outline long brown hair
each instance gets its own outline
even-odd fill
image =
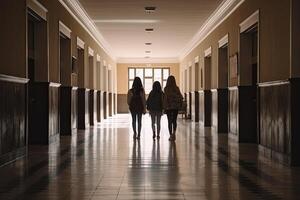
[[[166,88],[176,88],[177,86],[175,77],[171,75],[171,76],[168,77],[166,85]]]

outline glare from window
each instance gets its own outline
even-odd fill
[[[163,67],[159,68],[158,67],[154,68],[144,68],[138,67],[140,68],[129,68],[128,75],[128,88],[131,88],[132,86],[133,81],[135,77],[140,77],[142,82],[144,86],[145,92],[147,94],[149,94],[152,89],[152,86],[154,81],[158,81],[162,84],[162,88],[164,88],[166,84],[167,79],[170,73],[170,69],[168,68]]]

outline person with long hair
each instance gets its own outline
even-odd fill
[[[131,113],[132,119],[132,126],[134,134],[134,139],[140,139],[140,136],[142,124],[142,115],[146,113],[146,107],[145,92],[140,78],[136,76],[133,82],[132,87],[128,92],[127,97],[127,102],[129,106],[129,109]],[[138,131],[136,128],[136,123],[138,126]]]
[[[149,95],[146,104],[148,109],[151,117],[153,134],[153,139],[155,139],[157,134],[157,139],[161,138],[160,137],[160,131],[161,127],[160,125],[163,108],[163,101],[164,95],[161,86],[160,82],[156,81],[153,84],[152,90]],[[156,124],[156,128],[155,126]],[[157,128],[157,132],[156,131]]]
[[[177,119],[178,114],[178,110],[182,107],[183,97],[176,83],[175,77],[173,76],[169,76],[167,80],[166,86],[164,89],[164,109],[167,115],[168,121],[168,127],[170,135],[169,141],[175,141],[176,139]]]

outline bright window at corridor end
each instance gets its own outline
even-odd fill
[[[165,87],[168,76],[169,78],[170,72],[170,68],[167,68],[159,67],[157,68],[128,68],[128,88],[130,89],[132,86],[133,81],[135,77],[140,77],[142,81],[143,85],[145,89],[146,94],[149,94],[152,88],[153,82],[155,81],[159,81],[161,84],[163,89]]]

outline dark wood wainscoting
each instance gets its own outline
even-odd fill
[[[280,162],[287,165],[300,166],[300,138],[299,134],[300,128],[299,122],[300,116],[300,108],[299,104],[300,100],[300,79],[292,79],[289,81],[284,81],[265,83],[259,85],[260,103],[260,153],[264,156]]]
[[[103,115],[104,119],[107,119],[108,115],[108,111],[107,100],[107,92],[104,92],[103,95],[103,109],[104,107],[103,111]]]
[[[196,91],[192,93],[192,120],[195,122],[199,122],[199,93],[200,92]]]
[[[191,106],[190,97],[189,93],[185,93],[184,95],[187,105],[187,117],[185,118],[190,119],[191,117],[191,116],[190,113],[191,115],[190,111],[191,109],[190,108]]]
[[[188,112],[188,115],[189,119],[192,119],[192,112],[193,114],[192,105],[192,94],[190,91],[188,94],[189,99],[188,97],[188,101],[189,107],[187,108],[189,108],[187,112]]]
[[[29,144],[49,144],[59,139],[60,126],[59,117],[60,119],[59,106],[59,90],[60,84],[48,82],[29,82],[28,93],[29,98],[28,107],[28,138]]]
[[[212,95],[210,90],[203,90],[199,92],[199,96],[200,104],[199,102],[200,113],[199,118],[201,123],[203,123],[205,127],[209,127],[211,126],[212,112]]]
[[[238,124],[239,126],[238,119],[239,110],[238,107],[238,87],[233,87],[229,88],[229,109],[228,107],[229,113],[229,131],[230,135],[234,135],[237,139],[238,131]]]
[[[212,99],[212,111],[211,118],[212,116],[211,122],[212,128],[216,129],[217,131],[218,127],[218,93],[216,89],[212,89],[211,91]]]
[[[239,142],[246,143],[257,143],[258,128],[257,127],[257,113],[256,102],[253,101],[253,96],[255,96],[257,92],[256,87],[250,86],[239,86],[230,88],[229,93],[229,116],[230,124],[229,128],[230,136]]]
[[[83,129],[83,130],[89,127],[89,93],[89,89],[83,88],[78,88],[77,93],[78,96],[77,101],[77,120],[78,126],[77,124],[78,129]]]
[[[117,94],[114,93],[113,96],[114,94],[114,99],[113,104],[114,110],[113,114],[116,115],[117,113]]]
[[[101,91],[97,91],[97,95],[96,93],[97,97],[97,122],[101,122]]]
[[[118,98],[117,101],[117,113],[129,113],[129,109],[127,103],[127,94],[118,94],[117,97]]]
[[[71,102],[71,124],[72,132],[76,132],[77,130],[77,109],[78,101],[77,103],[78,99],[77,101],[78,96],[77,91],[78,88],[76,87],[72,87]]]
[[[229,101],[228,90],[227,88],[225,89],[217,89],[218,93],[218,133],[228,133],[228,123],[229,125],[228,118],[228,109]]]
[[[27,84],[28,80],[23,78],[13,77],[4,75],[0,75],[0,114],[0,166],[17,158],[26,154],[27,138],[27,124],[26,126],[27,118]]]
[[[113,104],[112,99],[113,99],[112,97],[112,93],[108,93],[108,107],[109,111],[108,114],[111,118],[112,114],[113,105],[111,104]]]
[[[74,88],[70,86],[61,86],[60,89],[60,134],[63,135],[71,135],[76,132],[77,124],[77,88]]]
[[[102,90],[100,93],[100,120],[103,121],[104,117],[104,93]]]
[[[59,99],[59,90],[60,84],[54,83],[50,83],[49,86],[50,86],[49,89],[49,143],[53,142],[58,140],[60,131],[60,124],[59,120],[60,116],[59,110],[60,110],[59,104],[60,106]]]
[[[97,90],[90,90],[89,93],[89,116],[90,126],[93,126],[97,124]]]
[[[291,80],[290,78],[291,96],[291,163],[289,163],[293,166],[300,166],[300,133],[300,125],[299,121],[300,117],[300,78],[292,78]]]

